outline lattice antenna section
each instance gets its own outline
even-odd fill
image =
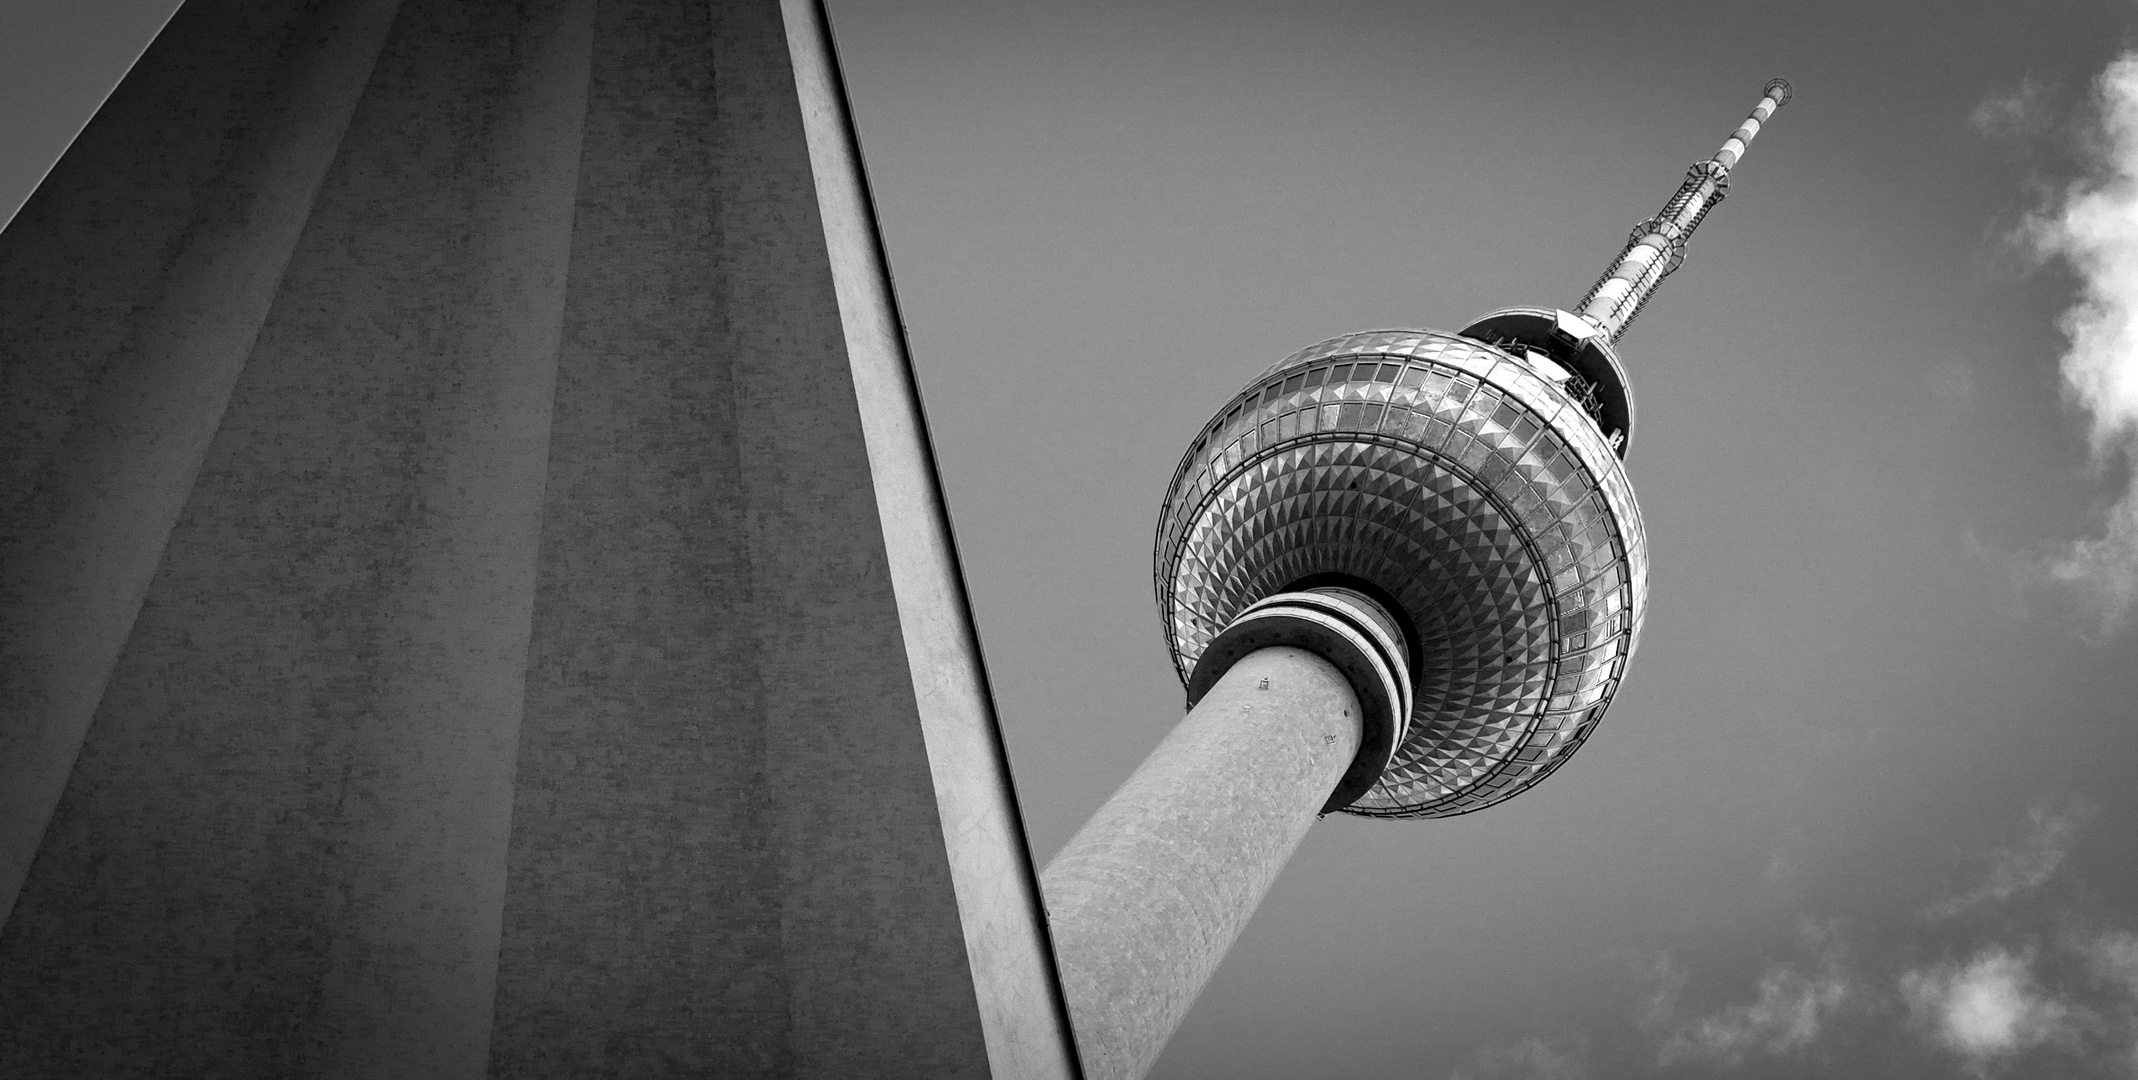
[[[1617,341],[1648,301],[1662,280],[1682,264],[1687,240],[1708,212],[1727,195],[1729,173],[1763,125],[1793,94],[1787,81],[1775,78],[1765,86],[1763,97],[1747,119],[1710,159],[1693,164],[1682,184],[1660,213],[1638,224],[1612,266],[1578,304],[1578,312],[1600,329],[1606,340]]]

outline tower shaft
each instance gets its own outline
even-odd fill
[[[1363,731],[1358,697],[1334,664],[1299,647],[1260,648],[1234,664],[1130,778],[1047,866],[1041,879],[1063,984],[1089,1080],[1136,1080],[1146,1074],[1360,750]]]
[[[1765,94],[1750,115],[1710,158],[1694,164],[1661,212],[1637,225],[1616,260],[1579,303],[1577,311],[1600,329],[1607,340],[1616,341],[1644,307],[1662,280],[1682,264],[1688,239],[1708,212],[1727,195],[1729,174],[1766,121],[1792,96],[1788,83],[1778,79],[1766,85]]]
[[[1187,681],[1191,712],[1041,873],[1041,884],[1061,978],[1087,1080],[1141,1080],[1316,817],[1355,801],[1381,772],[1406,727],[1412,691],[1402,630],[1377,601],[1342,586],[1273,595],[1243,611],[1209,647]]]

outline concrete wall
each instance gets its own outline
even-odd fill
[[[179,15],[0,241],[0,346],[8,408],[0,808],[0,1073],[12,1076],[1067,1076],[1076,1071],[1064,1012],[826,28],[813,3],[646,0],[339,0],[315,4],[193,0]]]

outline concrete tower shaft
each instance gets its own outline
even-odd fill
[[[1710,158],[1694,164],[1661,212],[1637,225],[1619,256],[1578,305],[1578,313],[1595,325],[1607,341],[1616,341],[1639,313],[1664,278],[1682,264],[1687,241],[1707,213],[1727,195],[1729,174],[1763,125],[1793,95],[1789,82],[1776,78],[1767,84],[1762,98],[1745,121]]]
[[[1070,1003],[1088,1080],[1133,1080],[1147,1072],[1317,815],[1352,801],[1379,777],[1407,727],[1411,679],[1401,627],[1378,602],[1349,588],[1325,587],[1273,595],[1243,611],[1218,637],[1188,680],[1191,712],[1049,864],[1041,878],[1064,991]]]

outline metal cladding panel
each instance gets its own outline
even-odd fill
[[[1621,464],[1583,408],[1513,355],[1468,339],[1421,329],[1355,334],[1315,344],[1269,369],[1214,417],[1191,447],[1165,496],[1156,548],[1156,587],[1169,645],[1183,679],[1209,642],[1247,605],[1306,577],[1337,573],[1371,582],[1393,595],[1417,628],[1421,653],[1410,735],[1375,788],[1346,811],[1380,817],[1450,816],[1509,798],[1546,775],[1579,747],[1601,717],[1635,647],[1646,595],[1647,561],[1641,518]]]

